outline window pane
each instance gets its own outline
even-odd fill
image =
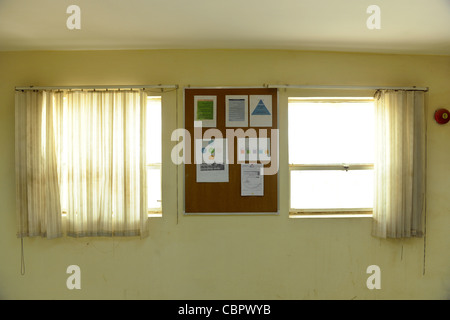
[[[374,155],[374,107],[373,102],[339,102],[335,103],[327,102],[320,103],[296,102],[289,102],[289,164],[320,164],[343,163],[373,163]]]
[[[347,171],[327,170],[291,170],[291,208],[298,209],[327,209],[350,208],[373,208],[373,170],[351,170]]]
[[[162,125],[161,102],[161,97],[153,96],[148,97],[147,108],[147,164],[161,164],[162,160]],[[147,168],[148,203],[148,209],[161,209],[161,167],[155,166]]]
[[[148,168],[147,171],[148,198],[148,209],[160,209],[161,207],[161,171],[160,169],[152,168]]]
[[[162,143],[162,136],[161,131],[162,127],[161,108],[161,97],[148,97],[147,110],[147,163],[150,164],[161,163]]]

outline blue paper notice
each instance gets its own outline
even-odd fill
[[[252,115],[271,115],[270,111],[269,111],[265,105],[261,99],[252,113]]]
[[[272,127],[272,101],[273,97],[270,95],[250,95],[250,127]]]

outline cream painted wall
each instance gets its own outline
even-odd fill
[[[59,52],[0,52],[0,299],[450,299],[450,206],[448,200],[450,193],[450,125],[438,126],[433,119],[433,111],[439,107],[450,108],[450,57],[282,51],[186,50],[155,51]],[[163,153],[164,171],[163,191],[164,217],[151,219],[151,236],[145,239],[103,238],[24,239],[26,274],[20,275],[20,240],[16,239],[14,153],[14,86],[161,84],[185,86],[258,86],[266,84],[429,86],[427,115],[428,135],[427,229],[425,265],[423,239],[399,240],[380,240],[370,236],[371,222],[370,218],[334,219],[288,219],[287,119],[287,97],[309,93],[280,90],[280,161],[280,216],[201,217],[183,216],[181,203],[183,195],[181,170],[171,163],[170,150],[177,143],[170,141],[171,130],[182,126],[183,89],[166,94],[163,124],[165,149]],[[66,286],[66,268],[73,263],[81,267],[81,290],[68,290]],[[373,263],[381,267],[381,290],[368,290],[366,268]],[[310,92],[314,95],[329,95],[346,94],[336,92]]]

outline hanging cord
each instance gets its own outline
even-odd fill
[[[24,251],[23,238],[24,236],[22,218],[22,214],[19,214],[19,233],[21,241],[21,264],[20,271],[22,276],[25,275],[25,266]]]
[[[403,261],[403,253],[404,245],[403,247],[403,242],[402,240],[401,254],[401,261]]]
[[[424,219],[424,247],[423,264],[423,275],[425,275],[426,258],[426,233],[427,235],[426,228],[426,212],[425,210]]]
[[[23,238],[21,235],[21,275],[25,275],[25,266],[24,253]]]

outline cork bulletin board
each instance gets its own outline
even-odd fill
[[[190,144],[190,161],[186,161],[184,168],[184,211],[186,215],[203,215],[207,214],[238,215],[278,214],[278,90],[271,88],[184,88],[184,116],[185,128],[189,133],[191,138],[185,142]],[[221,153],[220,159],[227,159],[226,164],[198,164],[205,160],[200,157],[211,150],[213,158]],[[207,148],[210,146],[215,144],[216,148]],[[262,168],[261,176],[257,171]]]

